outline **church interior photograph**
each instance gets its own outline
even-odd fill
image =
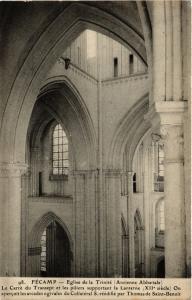
[[[191,205],[190,201],[191,191],[190,153],[191,135],[190,105],[191,89],[191,10],[190,1],[67,1],[5,2],[0,3],[0,206],[0,276],[45,277],[70,277],[185,278],[191,276]]]

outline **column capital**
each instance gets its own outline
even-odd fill
[[[149,107],[149,110],[145,116],[145,119],[151,122],[153,128],[159,127],[159,125],[170,125],[175,126],[182,125],[184,121],[184,113],[186,112],[188,103],[186,102],[188,101],[158,101],[154,103]]]
[[[0,176],[1,178],[12,177],[20,177],[28,171],[28,165],[23,163],[0,163]]]
[[[160,127],[160,134],[161,132],[162,141],[165,147],[165,164],[168,163],[183,163],[184,155],[183,151],[184,139],[184,135],[182,126],[177,125],[175,126],[167,125],[163,125],[161,126]]]
[[[163,125],[161,126],[160,127],[160,132],[162,141],[165,142],[169,140],[169,141],[173,140],[179,144],[183,145],[184,141],[183,131],[181,127],[182,126],[176,125]]]

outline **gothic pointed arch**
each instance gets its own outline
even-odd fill
[[[50,123],[54,121],[62,126],[68,137],[72,151],[73,161],[73,169],[89,168],[90,167],[94,168],[96,163],[96,135],[94,125],[87,107],[86,106],[83,99],[78,91],[70,81],[70,80],[63,76],[63,77],[50,79],[48,83],[44,86],[42,88],[33,110],[28,131],[28,143],[33,144],[38,143],[45,129]],[[43,120],[42,116],[46,116]]]
[[[54,213],[50,211],[43,215],[36,223],[33,227],[29,235],[29,248],[37,247],[40,246],[40,242],[41,236],[44,230],[52,221],[56,221],[63,228],[66,233],[69,240],[71,249],[73,248],[73,242],[71,234],[68,229],[64,222],[62,221],[60,217],[59,217]]]
[[[49,211],[40,218],[33,227],[29,235],[28,248],[28,256],[27,261],[26,272],[28,276],[47,276],[52,277],[71,276],[71,264],[73,257],[72,253],[73,249],[73,243],[71,235],[67,227],[63,221],[55,214],[51,211]],[[43,268],[43,272],[46,271],[46,275],[42,275],[42,266]],[[62,263],[63,267],[59,264]],[[42,260],[43,256],[45,258]]]
[[[148,94],[137,101],[129,111],[120,122],[118,125],[114,135],[110,149],[108,163],[109,167],[115,168],[117,169],[122,168],[123,158],[123,154],[126,149],[129,159],[128,161],[131,166],[134,151],[138,143],[141,138],[149,128],[150,124],[144,120],[144,115],[148,109]],[[128,140],[129,142],[128,148],[127,146],[126,148]]]
[[[49,21],[47,27],[42,33],[39,27],[38,40],[33,39],[33,44],[26,43],[25,52],[20,54],[20,69],[15,78],[3,109],[4,111],[4,120],[1,128],[2,138],[7,144],[5,148],[10,150],[7,151],[2,150],[4,160],[25,161],[26,139],[27,129],[30,117],[36,98],[46,74],[50,68],[63,52],[63,51],[85,28],[95,29],[108,35],[119,41],[127,46],[146,63],[146,57],[145,42],[142,35],[142,31],[139,26],[135,23],[134,18],[130,14],[130,18],[133,24],[126,23],[120,20],[118,16],[114,17],[109,8],[108,12],[102,7],[91,5],[87,3],[70,3],[69,6],[63,8],[62,12]],[[135,7],[130,10],[136,14],[138,24],[139,22],[137,9]],[[11,103],[11,113],[9,107],[9,103]],[[12,110],[15,112],[13,117]],[[9,139],[5,138],[6,135]]]

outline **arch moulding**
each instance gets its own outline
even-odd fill
[[[40,242],[41,236],[44,230],[52,221],[56,221],[64,230],[67,235],[68,238],[70,243],[70,247],[72,250],[73,246],[73,243],[71,235],[67,227],[63,221],[56,215],[52,212],[47,212],[49,213],[44,214],[36,223],[33,227],[29,235],[29,248],[37,247],[40,246]]]
[[[81,32],[87,28],[94,29],[116,39],[128,47],[146,63],[146,55],[144,39],[130,27],[119,19],[100,9],[83,3],[73,3],[65,9],[47,28],[32,47],[28,55],[25,59],[13,83],[4,111],[4,116],[1,129],[1,138],[4,143],[0,143],[4,147],[0,149],[2,154],[2,161],[25,162],[25,153],[27,130],[32,110],[38,94],[44,80],[46,74],[54,63],[60,57],[64,50]]]

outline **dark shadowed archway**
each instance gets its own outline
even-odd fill
[[[29,236],[28,261],[27,272],[27,276],[43,276],[64,277],[71,276],[71,269],[73,245],[72,239],[67,227],[60,218],[56,216],[53,212],[49,212],[42,216],[39,220],[34,226]],[[45,255],[42,254],[44,248]],[[42,257],[46,257],[43,261]],[[45,261],[45,265],[41,264]],[[43,235],[44,239],[41,239]],[[42,268],[44,265],[44,269]]]
[[[165,259],[163,255],[162,257],[160,257],[157,261],[157,278],[165,278]]]

